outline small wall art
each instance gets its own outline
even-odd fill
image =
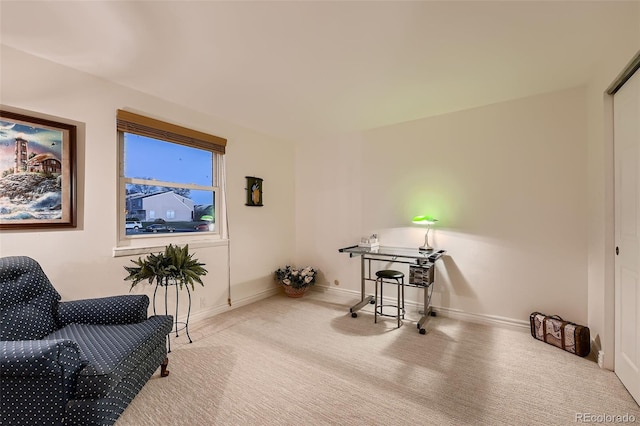
[[[76,126],[37,117],[0,110],[0,229],[13,229],[76,227]]]
[[[246,176],[247,182],[247,186],[246,188],[247,194],[246,206],[263,206],[263,179],[258,177]]]

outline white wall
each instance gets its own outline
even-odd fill
[[[513,291],[513,285],[508,285],[497,294],[486,296],[506,304],[494,312],[486,308],[473,287],[468,286],[468,277],[483,279],[481,256],[501,258],[500,246],[493,247],[491,238],[484,238],[481,228],[475,237],[443,229],[446,223],[453,228],[457,226],[443,216],[434,235],[440,245],[456,243],[471,251],[468,265],[459,265],[460,253],[448,263],[458,270],[453,279],[441,274],[446,281],[439,302],[458,309],[482,307],[479,313],[490,315],[511,315],[519,310],[518,318],[528,312],[528,305],[536,304],[536,309],[547,309],[551,312],[563,312],[574,321],[584,321],[591,329],[591,336],[596,342],[595,350],[603,348],[605,368],[613,369],[614,332],[613,217],[613,145],[611,118],[611,101],[604,91],[638,50],[640,39],[640,3],[629,2],[621,15],[602,22],[602,26],[608,28],[608,38],[599,46],[601,58],[593,67],[590,79],[585,89],[583,111],[586,116],[585,126],[586,136],[575,155],[586,161],[586,206],[579,220],[585,234],[579,238],[587,247],[587,260],[584,264],[584,245],[575,253],[569,253],[569,270],[552,279],[557,283],[562,275],[571,274],[574,280],[586,280],[587,284],[573,281],[563,290],[568,293],[570,288],[577,288],[577,299],[572,294],[566,304],[552,293],[543,297],[549,303],[522,303],[533,290],[524,288],[516,303],[502,295]],[[411,228],[401,228],[399,222],[416,213],[413,204],[398,204],[393,212],[379,213],[380,205],[373,206],[363,203],[365,193],[375,187],[369,175],[356,176],[344,172],[343,163],[353,169],[372,167],[377,164],[365,164],[364,152],[368,149],[361,135],[346,137],[353,144],[351,149],[342,148],[333,155],[328,152],[344,138],[338,137],[299,147],[297,173],[298,186],[313,187],[315,193],[323,194],[337,187],[340,195],[334,201],[324,195],[322,205],[314,204],[314,197],[298,191],[297,210],[314,216],[316,209],[331,212],[332,222],[317,220],[311,224],[298,218],[297,253],[304,253],[306,263],[314,259],[325,272],[327,285],[357,293],[359,272],[356,261],[336,252],[336,248],[352,244],[360,237],[380,227],[393,243],[420,242],[422,237]],[[391,128],[400,130],[398,135],[389,135],[390,153],[405,145],[402,132],[415,124],[407,123]],[[450,202],[451,192],[425,194],[441,208]],[[324,167],[312,167],[313,173],[304,173],[310,167],[304,161],[315,157],[333,160]],[[472,181],[454,181],[459,187],[446,187],[458,196],[465,185],[478,186]],[[532,276],[532,263],[519,272],[510,270],[514,277]],[[458,114],[451,114],[452,130],[467,125],[464,120],[458,120]],[[440,171],[450,163],[448,156],[440,156],[435,164]],[[478,163],[493,159],[490,152],[478,152]],[[398,173],[428,174],[429,170],[419,171],[407,167]],[[420,152],[406,152],[407,159],[419,156]],[[523,247],[515,245],[506,252],[521,251]],[[455,288],[454,299],[448,298],[447,292]],[[586,270],[586,277],[578,271],[580,263]],[[484,124],[489,128],[497,122],[491,120]],[[451,140],[447,134],[443,137],[438,143]],[[460,211],[446,211],[458,218]],[[429,134],[425,134],[424,143],[430,142]],[[393,183],[386,186],[395,194]],[[360,193],[353,188],[362,185]],[[562,303],[564,307],[555,307],[555,303]],[[347,206],[345,197],[352,197]],[[578,189],[583,198],[583,186]],[[305,239],[299,230],[310,227],[304,230]],[[434,167],[428,161],[425,167]],[[466,246],[467,239],[473,243]],[[416,167],[415,159],[410,163]],[[358,201],[363,208],[357,208]],[[585,203],[583,199],[576,205]]]
[[[338,248],[356,243],[361,236],[378,232],[383,244],[409,247],[422,245],[425,230],[410,223],[411,216],[428,213],[440,219],[433,234],[433,245],[447,249],[450,256],[438,265],[439,278],[433,305],[473,314],[502,317],[524,322],[533,310],[554,313],[583,324],[587,319],[587,191],[586,92],[584,87],[572,89],[400,124],[372,130],[359,135],[299,146],[296,158],[297,210],[305,219],[298,218],[297,252],[323,271],[327,284],[358,292],[359,263],[338,252]],[[341,146],[349,138],[350,147]]]
[[[291,143],[276,139],[191,110],[3,46],[0,52],[0,101],[4,109],[35,112],[58,121],[70,121],[78,126],[78,227],[72,230],[2,231],[0,238],[0,256],[27,255],[38,260],[56,288],[66,300],[128,293],[129,286],[123,266],[129,264],[130,257],[114,258],[112,252],[117,240],[117,140],[115,124],[116,109],[129,108],[163,120],[228,139],[226,159],[231,258],[231,296],[233,304],[242,304],[264,296],[277,289],[271,276],[275,268],[292,260],[295,233],[294,222],[293,149]],[[206,264],[209,274],[204,278],[205,288],[197,288],[192,309],[196,316],[227,309],[228,286],[227,246],[196,249],[195,256]],[[264,207],[245,207],[245,178],[248,174],[264,178]],[[152,294],[152,287],[142,286],[133,292]]]
[[[357,133],[336,135],[319,140],[310,145],[300,144],[297,149],[296,161],[296,260],[299,267],[309,265],[320,269],[319,285],[328,283],[339,288],[353,289],[359,278],[359,268],[353,267],[347,256],[338,253],[339,248],[352,245],[363,232],[361,135]]]

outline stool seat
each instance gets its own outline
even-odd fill
[[[376,272],[376,276],[379,278],[395,279],[399,279],[404,277],[404,273],[394,270],[380,270]]]

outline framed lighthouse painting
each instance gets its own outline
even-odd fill
[[[0,229],[9,229],[13,230],[76,227],[76,126],[47,119],[0,110]]]

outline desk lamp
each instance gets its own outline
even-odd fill
[[[434,248],[430,246],[428,239],[429,231],[431,227],[437,220],[430,216],[414,216],[412,220],[413,224],[427,225],[427,232],[426,230],[424,245],[419,247],[419,251],[426,252],[430,252],[434,250]]]

